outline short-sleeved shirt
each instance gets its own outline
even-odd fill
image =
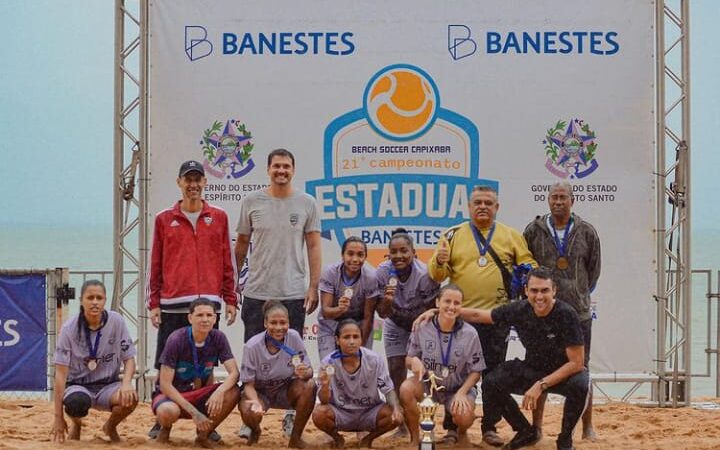
[[[360,348],[361,358],[360,367],[353,373],[348,373],[343,366],[338,351],[323,358],[322,366],[333,365],[336,373],[332,376],[330,387],[331,393],[330,403],[337,407],[349,410],[363,410],[383,402],[378,392],[386,395],[394,389],[384,358],[380,357],[376,352],[366,348]]]
[[[256,390],[260,392],[267,392],[269,397],[276,391],[281,389],[296,377],[294,373],[295,369],[292,360],[292,356],[289,352],[282,349],[274,354],[267,349],[266,342],[266,331],[252,337],[245,345],[243,351],[242,364],[240,370],[240,382],[253,382]],[[305,364],[310,364],[302,338],[296,330],[289,329],[285,337],[283,344],[293,352],[297,353]]]
[[[403,282],[398,279],[398,284],[394,294],[393,311],[389,317],[396,325],[408,331],[412,329],[412,324],[417,317],[433,305],[439,289],[439,284],[429,277],[426,264],[414,258],[411,272],[407,280]],[[385,261],[377,267],[378,288],[382,294],[389,280],[394,274],[394,269],[391,261]]]
[[[175,369],[172,385],[180,392],[187,392],[195,389],[194,380],[198,377],[205,384],[213,372],[213,368],[218,364],[234,358],[227,338],[222,331],[215,329],[211,330],[202,346],[198,347],[188,334],[189,327],[184,327],[174,331],[168,338],[162,354],[159,359],[160,364]],[[200,368],[200,375],[196,373],[192,348],[193,344],[197,350],[198,363]],[[159,381],[156,389],[159,391]]]
[[[305,276],[306,272],[304,251],[305,233],[320,231],[320,224],[317,206],[313,197],[300,191],[293,192],[290,196],[281,198],[271,196],[264,190],[250,192],[241,202],[240,216],[237,227],[237,233],[250,236],[252,244],[249,257],[247,281],[243,289],[243,295],[260,300],[287,300],[305,298]]]
[[[338,318],[333,319],[338,321],[349,318],[359,321],[364,318],[364,310],[366,298],[377,298],[380,294],[378,287],[375,269],[366,264],[362,266],[359,277],[347,286],[343,278],[343,262],[338,262],[328,266],[324,269],[319,282],[319,291],[332,294],[334,299],[333,306],[337,306],[339,298],[343,296],[346,288],[353,288],[353,293],[348,311]],[[318,314],[318,319],[324,319],[321,308]]]
[[[452,332],[448,333],[441,332],[437,322],[437,314],[432,320],[425,323],[412,332],[408,346],[408,357],[417,357],[421,360],[428,371],[432,370],[442,378],[443,354],[448,355],[448,363],[449,375],[438,381],[438,386],[445,386],[445,392],[454,393],[461,387],[469,375],[473,372],[481,373],[486,367],[481,346],[477,332],[474,327],[458,319]]]
[[[56,345],[55,358],[55,364],[69,367],[67,381],[68,385],[78,384],[83,385],[112,383],[118,381],[122,363],[136,355],[136,349],[131,338],[127,327],[121,315],[113,311],[107,311],[105,321],[100,329],[91,331],[89,335],[91,345],[94,346],[98,334],[100,334],[96,356],[97,367],[91,371],[87,365],[90,358],[90,350],[86,336],[88,330],[84,329],[79,333],[78,325],[79,315],[74,316],[63,325]]]
[[[522,343],[526,350],[525,361],[532,368],[547,373],[551,373],[568,362],[566,348],[572,346],[580,346],[584,345],[583,335],[577,314],[573,308],[564,302],[556,301],[552,310],[546,317],[537,317],[527,299],[496,308],[491,312],[494,323],[514,326]]]

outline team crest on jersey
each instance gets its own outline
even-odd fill
[[[456,347],[458,348],[454,349],[454,353],[457,357],[461,357],[463,354],[463,347]]]
[[[260,367],[260,371],[264,373],[269,373],[271,367],[269,363],[262,363]]]
[[[299,214],[293,213],[289,215],[289,221],[291,225],[293,227],[297,225],[299,221]]]
[[[213,221],[212,217],[208,216],[206,216],[205,218],[204,216],[204,221],[207,225],[211,225]]]

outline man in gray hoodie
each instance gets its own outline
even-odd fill
[[[590,296],[599,278],[601,266],[601,254],[599,237],[594,227],[572,212],[574,201],[572,185],[565,180],[552,185],[549,191],[548,198],[550,213],[538,217],[529,224],[523,233],[529,248],[539,265],[553,268],[553,278],[557,284],[557,298],[572,306],[578,314],[584,336],[585,352],[585,367],[589,363],[592,317]],[[592,424],[592,390],[589,403],[582,417],[583,427],[583,439],[595,441],[596,437]],[[534,423],[538,430],[542,429],[544,397],[533,412]]]

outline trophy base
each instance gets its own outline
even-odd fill
[[[429,442],[424,441],[420,441],[418,446],[419,450],[436,450],[436,448],[435,443],[431,441]]]

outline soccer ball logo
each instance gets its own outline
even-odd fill
[[[372,77],[366,88],[364,99],[364,105],[368,120],[373,129],[384,137],[394,140],[408,140],[416,138],[425,133],[433,124],[436,118],[439,107],[439,96],[437,88],[428,74],[418,67],[407,65],[394,65],[382,69]]]

